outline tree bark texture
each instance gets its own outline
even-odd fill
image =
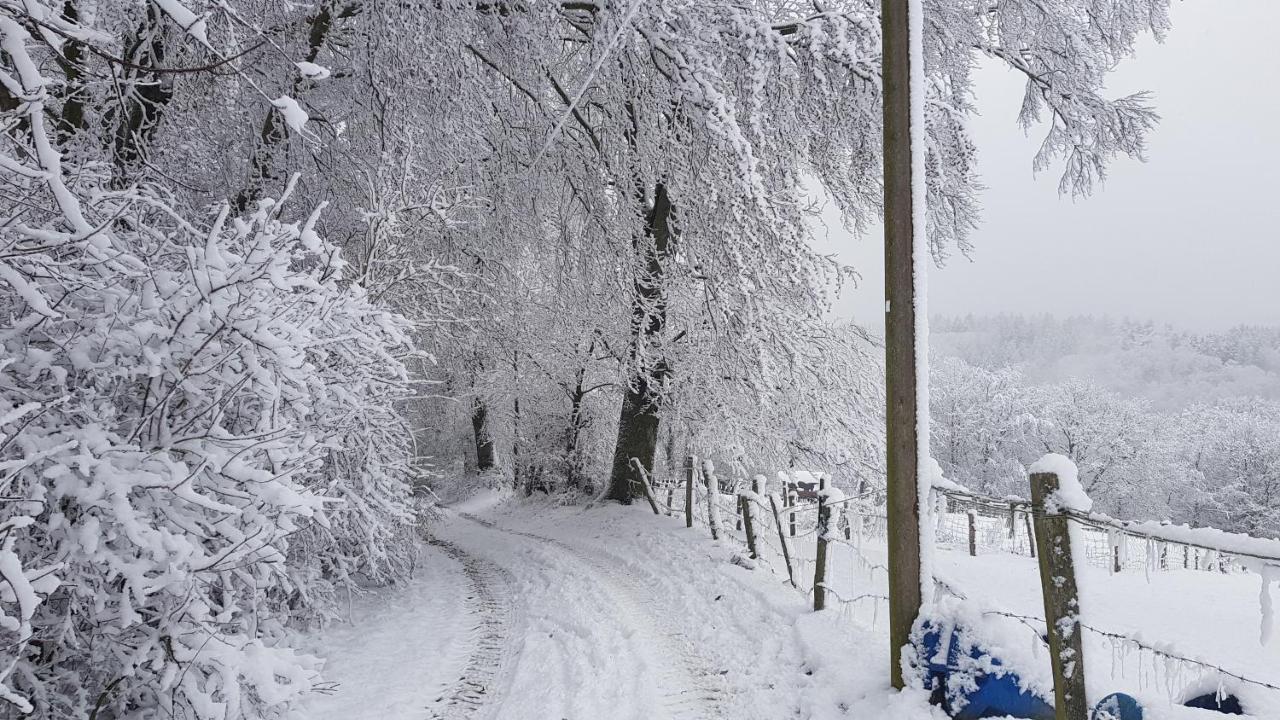
[[[646,261],[645,273],[634,282],[632,334],[632,356],[635,373],[628,384],[621,408],[607,498],[630,504],[634,495],[629,480],[630,458],[637,458],[648,473],[652,474],[659,434],[659,394],[671,370],[665,360],[646,361],[644,348],[652,345],[659,339],[666,322],[665,294],[663,288],[663,262],[667,259],[672,237],[671,223],[673,208],[664,185],[659,182],[655,188],[653,204],[646,217],[644,237],[637,242],[637,249],[644,254]]]

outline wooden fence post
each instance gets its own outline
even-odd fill
[[[1008,535],[1011,547],[1013,546],[1016,539],[1016,504],[1012,500],[1009,505],[1009,522]]]
[[[760,482],[753,478],[751,495],[740,493],[738,497],[741,520],[744,528],[749,554],[752,559],[759,559],[756,540],[755,528],[753,524],[752,509],[753,497],[760,491]]]
[[[1055,690],[1055,720],[1082,720],[1090,716],[1085,689],[1085,669],[1079,599],[1073,558],[1069,516],[1060,513],[1056,503],[1045,502],[1059,490],[1059,478],[1054,472],[1033,473],[1030,478],[1035,519],[1036,540],[1039,547],[1039,567]]]
[[[1033,559],[1037,558],[1037,552],[1036,545],[1037,543],[1036,536],[1033,530],[1031,519],[1031,513],[1027,511],[1023,516],[1027,536],[1029,541],[1030,557]]]
[[[716,541],[719,537],[720,524],[719,509],[717,500],[719,493],[719,484],[714,474],[714,467],[710,461],[705,461],[702,470],[708,501],[708,522],[712,539]]]
[[[696,456],[688,455],[686,459],[687,466],[686,471],[685,502],[685,510],[686,528],[693,528],[694,508],[694,479],[696,472],[697,460]]]
[[[1122,572],[1121,553],[1120,547],[1118,544],[1112,546],[1113,552],[1113,565],[1112,569],[1114,575]]]
[[[738,532],[743,530],[743,507],[740,501],[735,504],[736,521],[735,528]],[[740,479],[734,481],[733,494],[736,498],[740,498],[741,494],[742,483]]]
[[[826,592],[825,587],[827,564],[827,535],[829,522],[830,510],[826,503],[825,493],[820,491],[818,495],[817,528],[815,574],[813,589],[815,612],[824,609]]]
[[[971,557],[976,557],[977,553],[976,530],[976,519],[977,513],[976,508],[971,508],[967,511],[968,537],[968,541],[969,553]]]
[[[791,509],[789,513],[789,535],[794,538],[796,535],[796,522],[797,518],[795,508],[798,502],[798,495],[794,487],[787,487],[787,506]]]
[[[667,486],[667,496],[666,503],[668,516],[674,516],[674,490],[675,484],[673,480]]]
[[[769,500],[777,530],[785,564],[786,564],[789,580],[793,587],[796,587],[796,582],[794,576],[788,543],[787,539],[783,531],[781,519],[778,509],[776,496],[770,493]]]
[[[646,472],[641,462],[638,458],[633,457],[630,461],[631,466],[636,473],[644,495],[655,515],[661,515],[659,508]]]

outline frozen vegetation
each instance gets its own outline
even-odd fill
[[[998,64],[1027,83],[1017,126],[1042,138],[1031,166],[1054,175],[1064,196],[1090,195],[1114,158],[1141,158],[1158,116],[1147,94],[1112,96],[1106,78],[1140,40],[1168,32],[1167,0],[1008,0],[992,4],[909,2],[911,198],[916,389],[920,504],[924,607],[915,635],[946,622],[969,652],[948,688],[933,685],[919,647],[908,648],[909,686],[892,688],[887,627],[885,367],[882,338],[832,316],[833,299],[881,268],[848,268],[814,248],[820,199],[834,204],[850,232],[862,233],[883,219],[882,28],[878,2],[564,1],[0,0],[0,717],[75,720],[781,718],[941,718],[986,677],[1013,677],[1038,700],[1053,695],[1030,517],[1062,511],[1076,527],[1089,694],[1135,693],[1157,718],[1191,718],[1187,693],[1236,694],[1257,717],[1277,717],[1272,595],[1280,512],[1280,331],[1260,327],[1197,335],[1123,320],[929,317],[925,278],[930,265],[971,249],[980,217],[977,151],[966,123],[980,107],[972,76],[977,62]],[[1049,509],[1026,506],[1028,471],[1055,470],[1062,486]],[[829,552],[828,610],[811,611],[818,542]],[[813,521],[819,502],[832,518],[819,538]]]

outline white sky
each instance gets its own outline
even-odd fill
[[[1155,320],[1190,329],[1218,329],[1241,323],[1280,324],[1280,137],[1280,45],[1274,38],[1280,23],[1280,3],[1275,0],[1174,0],[1172,29],[1163,45],[1144,39],[1135,55],[1114,72],[1109,95],[1152,90],[1162,121],[1148,139],[1148,162],[1116,160],[1105,185],[1089,198],[1074,201],[1057,195],[1057,172],[1032,173],[1031,161],[1039,141],[1035,131],[1025,136],[1015,122],[1023,85],[1014,73],[991,64],[977,76],[979,116],[970,126],[978,146],[984,221],[975,234],[972,262],[957,254],[930,277],[930,312],[948,314],[1005,312],[1107,315]],[[882,240],[880,227],[857,239],[840,228],[833,212],[825,216],[830,232],[820,245],[863,273],[863,285],[845,292],[836,312],[877,328],[883,323]]]

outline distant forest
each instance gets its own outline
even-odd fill
[[[1061,452],[1077,462],[1087,489],[1098,501],[1098,509],[1121,517],[1166,519],[1260,535],[1280,536],[1280,328],[1244,326],[1213,334],[1196,334],[1150,323],[1103,318],[1004,315],[985,317],[937,317],[931,321],[933,452],[949,478],[985,493],[1026,495],[1024,467],[1045,452]]]

